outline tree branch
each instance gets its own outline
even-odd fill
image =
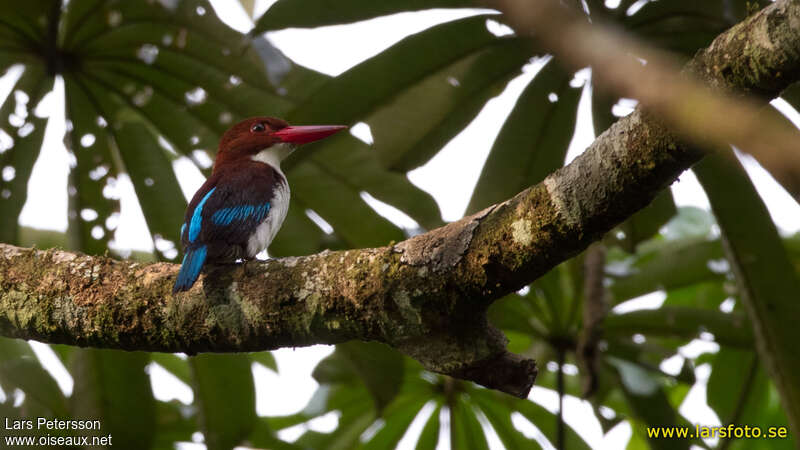
[[[82,346],[185,353],[253,351],[359,339],[383,341],[421,362],[427,369],[469,380],[522,397],[526,396],[536,376],[535,362],[506,352],[504,335],[487,323],[485,311],[494,300],[521,287],[587,247],[589,243],[641,208],[702,155],[680,143],[646,113],[638,109],[602,134],[583,155],[531,188],[502,203],[448,225],[394,245],[378,248],[331,252],[231,266],[211,267],[191,291],[173,297],[171,290],[178,267],[169,263],[143,264],[53,250],[43,251],[0,245],[0,335]],[[689,65],[693,70],[743,91],[758,89],[767,97],[777,95],[800,71],[800,60],[768,57],[775,54],[798,54],[800,35],[798,18],[799,3],[779,2],[718,38],[708,51],[700,52]],[[730,73],[717,67],[719,55],[739,48],[744,39],[761,46],[759,31],[790,27],[795,38],[772,43],[776,48],[757,63],[765,69],[759,79],[728,77]]]

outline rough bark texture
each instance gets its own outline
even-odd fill
[[[358,339],[382,341],[419,360],[428,369],[477,382],[519,396],[526,396],[536,376],[535,362],[507,353],[505,337],[487,322],[485,310],[496,299],[519,288],[586,248],[588,244],[641,208],[702,155],[681,144],[645,112],[637,110],[602,134],[583,155],[539,184],[477,214],[390,247],[333,252],[209,269],[191,291],[175,296],[170,293],[179,266],[165,263],[143,264],[53,250],[43,251],[0,245],[0,335],[82,346],[185,353],[251,351]],[[776,95],[800,74],[800,4],[782,0],[721,36],[708,50],[699,53],[689,66],[713,84],[768,97]]]

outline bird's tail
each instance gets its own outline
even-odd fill
[[[207,247],[204,245],[199,247],[187,250],[185,255],[173,289],[173,293],[189,290],[198,277],[205,261],[207,253]]]

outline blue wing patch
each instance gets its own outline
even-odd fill
[[[252,217],[257,222],[261,222],[266,216],[270,208],[269,202],[261,205],[242,205],[220,209],[212,215],[213,224],[225,226],[229,225],[234,221],[245,220]]]
[[[201,229],[202,215],[202,210],[205,203],[214,191],[215,191],[216,187],[214,187],[207,193],[197,205],[192,215],[189,226],[189,234],[188,236],[189,242],[193,242],[197,238],[200,233]]]
[[[185,255],[173,289],[173,293],[189,290],[199,276],[205,261],[207,254],[207,247],[203,245],[195,249],[188,249]]]
[[[182,237],[185,231],[186,227],[186,223],[184,222],[181,226],[180,232],[180,236]]]

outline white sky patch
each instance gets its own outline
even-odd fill
[[[793,233],[800,230],[800,205],[751,155],[736,152],[745,169],[766,206],[772,219],[780,230],[786,233]]]
[[[158,400],[167,402],[176,399],[185,405],[189,405],[193,402],[194,398],[192,389],[174,375],[156,363],[152,362],[146,366],[145,371],[149,374],[154,397]]]
[[[259,416],[284,415],[298,412],[305,407],[319,384],[310,376],[318,362],[333,352],[333,346],[317,345],[295,349],[285,348],[271,352],[277,361],[280,376],[258,364],[253,370],[257,397],[256,404],[256,411]]]
[[[458,220],[463,216],[482,168],[497,135],[508,114],[513,108],[519,95],[540,68],[538,67],[526,72],[510,82],[504,92],[487,103],[475,119],[426,164],[408,173],[408,177],[412,183],[428,192],[437,200],[444,219],[448,221]],[[448,174],[444,179],[442,174]]]
[[[692,386],[678,410],[680,414],[693,424],[709,426],[720,426],[721,423],[715,412],[707,404],[707,384],[711,371],[711,367],[708,363],[698,366],[695,370],[695,374],[697,382]],[[710,444],[715,443],[716,439],[705,441]]]
[[[49,117],[55,109],[54,105],[57,100],[55,91],[51,90],[43,96],[37,105],[35,105],[34,111],[34,115],[38,118],[44,118]]]
[[[556,450],[546,437],[535,425],[519,412],[513,412],[511,415],[512,426],[526,437],[536,440],[544,450]]]
[[[115,233],[113,241],[109,245],[114,249],[128,249],[152,252],[154,248],[141,207],[136,197],[132,182],[126,174],[121,174],[116,181],[116,187],[120,196],[120,223]],[[183,215],[183,211],[176,211],[176,214]]]
[[[472,410],[476,415],[488,444],[490,450],[505,450],[505,447],[496,431],[489,422],[484,413],[480,410],[476,408],[472,408]]]
[[[612,313],[617,314],[622,314],[638,310],[653,309],[658,309],[666,299],[666,293],[662,291],[657,291],[620,303],[612,308]]]
[[[28,341],[33,351],[46,371],[50,373],[64,395],[68,396],[72,394],[74,385],[74,381],[71,375],[66,369],[60,359],[50,347],[42,343],[34,341]]]
[[[415,229],[419,228],[419,224],[413,219],[402,211],[393,206],[379,200],[375,198],[367,192],[363,191],[360,194],[361,198],[374,210],[380,215],[399,227],[406,229]]]
[[[679,354],[685,358],[694,359],[705,353],[715,353],[719,351],[719,344],[700,339],[695,339],[687,344],[679,348]]]
[[[593,411],[591,403],[566,394],[563,401],[564,407],[564,414],[565,422],[573,428],[575,432],[581,436],[587,443],[594,445],[604,442],[602,428]],[[535,402],[554,414],[558,411],[558,395],[556,391],[538,386],[534,385],[528,397],[529,400]],[[600,446],[595,448],[617,448],[622,449],[627,442],[619,442],[606,446]]]
[[[300,64],[333,76],[338,75],[362,61],[376,55],[408,35],[417,33],[438,24],[487,12],[487,10],[469,9],[452,10],[442,9],[434,9],[421,12],[401,13],[358,22],[357,26],[347,25],[338,25],[309,29],[289,29],[267,33],[268,38],[290,58]]]
[[[709,212],[710,209],[710,203],[698,180],[692,171],[686,169],[670,187],[677,207],[686,206],[693,206],[701,208]]]
[[[172,162],[173,169],[175,173],[182,192],[188,203],[195,193],[202,185],[205,181],[205,177],[190,159],[184,156],[183,156],[176,159]],[[206,153],[197,151],[196,153]]]
[[[367,144],[372,145],[374,141],[369,125],[364,122],[359,122],[351,126],[349,130],[350,134]]]
[[[444,405],[440,411],[440,428],[439,433],[438,444],[436,450],[445,450],[450,449],[450,437],[449,428],[450,424],[449,417],[449,408]]]
[[[57,76],[54,88],[53,106],[44,136],[43,143],[40,154],[33,168],[28,185],[28,197],[19,217],[19,223],[24,226],[60,231],[67,231],[67,181],[70,158],[63,143],[63,139],[65,131],[64,102],[64,84],[61,78]]]
[[[414,449],[420,434],[435,410],[435,402],[429,401],[422,407],[411,423],[401,439],[398,441],[397,450]]]
[[[579,83],[582,78],[584,82],[582,92],[578,105],[575,130],[566,154],[565,161],[568,163],[581,154],[591,145],[595,138],[592,118],[591,99],[591,88],[590,83],[586,82],[590,77],[591,72],[587,69],[583,69],[576,73],[575,77],[571,81],[571,85]]]
[[[626,98],[620,98],[617,103],[612,106],[612,114],[618,117],[623,117],[629,115],[635,109],[638,104],[638,100],[634,99]]]
[[[334,229],[330,224],[315,211],[311,209],[306,209],[305,212],[306,216],[316,224],[321,230],[327,234],[333,233]]]
[[[21,76],[22,76],[26,68],[21,64],[14,64],[0,78],[0,100],[4,101],[9,95]]]
[[[787,102],[779,97],[772,100],[770,104],[782,113],[790,121],[797,127],[800,128],[800,113],[795,109]]]
[[[376,433],[378,433],[385,425],[385,420],[382,418],[378,418],[369,426],[363,431],[359,439],[363,443],[368,441],[374,437]]]
[[[661,361],[659,368],[666,373],[675,376],[677,376],[680,372],[686,359],[679,354],[677,354],[672,356]]]
[[[487,19],[486,24],[488,31],[498,37],[514,35],[513,29],[509,27],[509,26],[492,19]]]

